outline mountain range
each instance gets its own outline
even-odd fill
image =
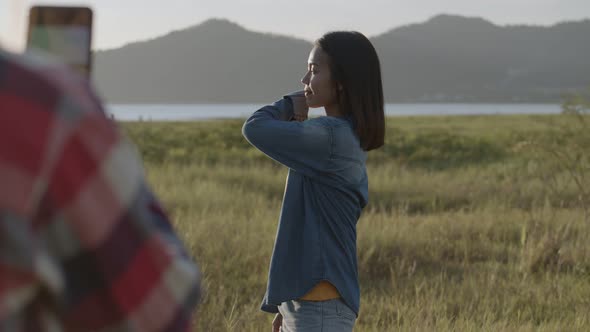
[[[499,26],[480,18],[438,15],[423,23],[400,27],[370,38],[380,56],[384,85],[384,92],[387,102],[558,102],[564,94],[584,90],[590,87],[590,20],[560,23],[549,27],[517,25],[511,26]],[[291,37],[250,31],[232,22],[221,19],[211,19],[198,25],[149,40],[129,44],[120,48],[94,52],[94,81],[100,93],[109,103],[259,103],[273,101],[286,92],[301,89],[300,78],[305,74],[308,55],[313,45],[309,42]]]

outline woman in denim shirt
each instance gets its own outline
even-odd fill
[[[383,95],[379,59],[374,48],[365,36],[357,32],[331,32],[318,39],[309,55],[307,72],[301,81],[304,86],[304,91],[285,96],[280,100],[255,112],[243,125],[243,134],[248,141],[271,158],[288,167],[289,171],[275,243],[270,265],[267,290],[262,303],[262,310],[277,314],[273,322],[273,331],[352,331],[359,310],[360,294],[358,280],[356,244],[356,224],[364,207],[368,201],[368,182],[365,163],[367,151],[383,146],[385,133]],[[308,107],[325,109],[327,115],[307,120]]]

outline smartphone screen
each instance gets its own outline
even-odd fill
[[[91,61],[92,13],[91,8],[81,7],[58,7],[36,6],[31,8],[29,16],[29,21],[27,39],[27,51],[40,51],[56,58],[66,63],[87,77],[89,77],[91,72]]]

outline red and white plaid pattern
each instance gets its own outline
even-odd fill
[[[105,115],[100,103],[84,79],[61,68],[35,63],[0,52],[0,331],[187,331],[190,327],[191,314],[199,298],[199,272],[174,233],[166,215],[146,185],[140,161],[135,150]]]

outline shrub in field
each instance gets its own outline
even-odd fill
[[[550,126],[543,135],[538,136],[528,144],[533,152],[533,157],[529,163],[528,168],[530,174],[539,179],[548,199],[562,206],[578,205],[584,209],[585,221],[590,221],[590,121],[589,117],[590,107],[590,101],[581,95],[568,97],[562,106],[563,111],[560,119],[547,125]],[[565,197],[569,197],[570,202],[559,201]],[[574,194],[568,196],[568,192]]]

